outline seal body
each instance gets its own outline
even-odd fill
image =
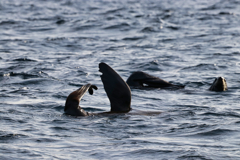
[[[227,84],[225,78],[223,77],[219,77],[215,79],[213,83],[209,89],[211,91],[225,91],[229,88],[227,88]]]
[[[99,70],[102,74],[101,77],[104,87],[105,90],[109,99],[111,108],[110,112],[106,112],[103,114],[116,113],[126,113],[130,111],[131,109],[131,91],[129,87],[126,83],[111,67],[104,63],[100,63],[99,66]],[[74,116],[86,116],[93,115],[89,113],[84,111],[79,105],[80,102],[82,98],[87,91],[91,94],[93,94],[93,89],[97,90],[98,89],[96,86],[89,83],[83,86],[77,90],[69,94],[69,95],[66,100],[64,111],[66,114]]]
[[[185,87],[180,85],[175,85],[157,77],[153,76],[141,71],[137,71],[137,72],[132,73],[129,78],[128,78],[126,82],[130,87],[134,87],[142,89],[147,88],[159,88],[180,89]]]

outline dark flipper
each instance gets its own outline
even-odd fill
[[[157,77],[152,76],[144,72],[138,71],[139,72],[135,72],[128,78],[127,83],[129,86],[136,87],[144,87],[161,88],[176,88],[176,89],[180,88],[184,88],[184,86],[174,85],[168,82]]]
[[[96,91],[97,89],[97,87],[95,85],[87,84],[83,86],[77,90],[73,92],[68,96],[66,101],[64,110],[66,114],[72,115],[75,116],[86,116],[89,114],[83,110],[79,105],[80,102],[82,98],[87,91],[92,95],[93,93],[93,87]]]
[[[93,95],[93,89],[97,90],[98,89],[95,85],[91,85],[88,90],[90,95]]]
[[[227,89],[227,85],[226,81],[223,77],[219,77],[215,79],[212,85],[209,89],[209,90],[214,91],[226,91]]]
[[[99,71],[103,73],[101,76],[102,81],[106,92],[111,104],[111,112],[118,112],[116,113],[122,112],[126,112],[130,111],[131,99],[131,92],[129,87],[125,82],[111,67],[104,63],[100,63],[99,66]]]

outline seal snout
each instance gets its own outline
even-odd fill
[[[218,79],[221,81],[225,81],[224,77],[219,77]]]

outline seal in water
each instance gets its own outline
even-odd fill
[[[211,91],[226,91],[227,89],[227,85],[226,81],[224,77],[219,77],[215,79],[212,85],[209,89]]]
[[[180,89],[185,87],[186,86],[176,85],[172,84],[168,82],[157,77],[155,77],[146,73],[141,71],[137,71],[137,72],[132,73],[129,78],[128,78],[126,82],[130,87],[145,88],[163,88],[176,89]]]
[[[102,79],[103,84],[111,105],[111,109],[110,112],[104,112],[107,113],[126,113],[130,111],[132,109],[130,108],[131,102],[131,92],[129,87],[125,82],[111,67],[104,63],[100,63],[99,66],[99,71],[103,73],[101,76],[101,81]],[[84,111],[79,105],[81,99],[88,90],[91,95],[93,94],[93,89],[97,90],[98,88],[94,85],[90,84],[86,84],[77,90],[73,92],[67,97],[64,110],[66,114],[76,116],[86,116],[93,115],[89,113]]]
[[[75,116],[88,116],[89,114],[89,113],[84,111],[79,105],[80,101],[86,92],[89,91],[89,94],[93,95],[93,89],[97,90],[98,89],[95,85],[87,84],[77,90],[73,92],[67,97],[64,110],[66,114],[72,115]]]

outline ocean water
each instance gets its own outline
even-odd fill
[[[236,0],[140,0],[87,0],[40,0],[36,1],[24,0],[1,0],[0,6],[0,159],[122,159],[201,160],[240,159],[240,27],[240,1]],[[110,111],[110,104],[102,84],[98,66],[99,62],[105,62],[118,72],[125,81],[135,71],[143,71],[176,84],[186,85],[184,89],[176,90],[166,90],[162,89],[146,90],[132,89],[132,109],[146,112],[151,111],[159,111],[163,113],[156,115],[115,114],[104,116],[100,115],[85,117],[76,117],[65,115],[64,110],[65,100],[71,92],[88,83],[95,84],[99,89],[92,95],[86,94],[80,104],[86,111],[96,113]],[[208,90],[215,77],[223,76],[227,80],[228,88],[227,92],[213,92]]]

